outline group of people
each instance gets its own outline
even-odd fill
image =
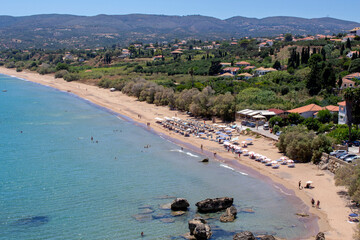
[[[316,208],[320,208],[320,202],[319,199],[316,203]],[[311,203],[314,208],[315,206],[315,201],[312,197]]]

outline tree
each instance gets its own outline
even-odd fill
[[[286,34],[285,35],[285,39],[284,37],[285,41],[286,42],[291,42],[293,39],[292,34],[288,33]]]
[[[69,66],[65,63],[58,63],[56,66],[56,71],[65,70],[69,71],[67,70],[69,70]]]
[[[349,140],[351,139],[352,133],[352,129],[351,128],[353,123],[358,124],[360,124],[360,88],[346,88],[344,92],[344,98],[346,102],[346,110],[347,124],[349,128]]]
[[[105,55],[104,56],[104,63],[106,64],[110,64],[112,59],[110,58],[112,58],[111,53],[110,51],[106,51]]]
[[[347,38],[346,44],[346,48],[351,50],[351,45],[350,38]]]
[[[318,120],[322,123],[327,123],[331,121],[332,117],[332,115],[330,111],[326,109],[324,110],[322,110],[317,113],[317,115],[316,115]]]
[[[307,78],[306,85],[307,89],[309,90],[309,94],[313,96],[319,93],[322,87],[322,72],[323,68],[321,62],[322,62],[322,58],[320,54],[313,54],[310,58],[309,60],[310,72]]]
[[[222,65],[220,63],[222,62],[218,61],[213,61],[212,60],[211,65],[209,69],[209,75],[216,75],[220,73],[221,71]]]
[[[318,119],[310,118],[312,117],[305,119],[303,123],[303,125],[305,125],[306,126],[308,130],[318,131],[319,127],[320,129],[321,124],[319,120]]]
[[[282,126],[283,126],[283,118],[282,118],[279,116],[274,116],[269,119],[269,123],[270,127],[274,127],[275,125]]]
[[[280,70],[281,68],[281,63],[277,60],[276,60],[273,66],[274,69]]]
[[[344,44],[341,44],[340,55],[341,57],[343,55],[345,48]]]
[[[289,124],[293,125],[293,124],[297,125],[302,123],[305,119],[306,118],[302,117],[299,113],[289,113],[287,117]]]

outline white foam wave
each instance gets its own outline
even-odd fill
[[[273,186],[277,189],[282,193],[288,196],[289,196],[293,195],[289,193],[283,191],[282,188],[281,188],[274,184]]]
[[[192,157],[194,157],[198,158],[199,156],[196,155],[189,152],[186,153],[186,154]]]
[[[229,169],[240,174],[245,175],[243,176],[248,176],[248,174],[240,171],[235,170],[235,169],[229,166],[224,164],[220,164],[221,167]]]
[[[10,75],[10,77],[19,79],[20,80],[27,81],[28,83],[29,80],[22,78],[17,77],[12,75]]]

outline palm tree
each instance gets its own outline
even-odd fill
[[[353,105],[355,100],[355,96],[354,91],[352,88],[346,88],[344,92],[344,96],[346,103],[346,110],[347,124],[349,128],[349,142],[351,138],[351,129],[353,117],[352,114]]]

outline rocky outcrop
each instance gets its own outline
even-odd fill
[[[225,197],[221,198],[209,199],[207,199],[196,203],[199,212],[204,213],[216,212],[229,208],[233,203],[233,198]]]
[[[335,173],[337,169],[338,169],[343,166],[348,165],[346,162],[336,158],[336,157],[330,155],[325,153],[322,153],[322,155],[320,159],[321,160],[319,163],[319,168],[322,170],[328,170],[333,173]]]
[[[319,232],[316,236],[316,240],[325,240],[325,236],[323,232]]]
[[[187,211],[189,206],[190,206],[189,202],[185,199],[183,198],[177,198],[172,202],[171,206],[171,210],[176,211]]]
[[[190,235],[195,237],[195,239],[200,240],[206,240],[210,238],[212,234],[210,226],[207,223],[203,218],[199,217],[198,217],[189,221],[188,224],[190,232]]]
[[[276,240],[276,238],[274,236],[270,235],[263,235],[265,236],[257,237],[261,240]]]
[[[237,210],[234,206],[230,206],[232,207],[227,208],[225,213],[220,217],[220,221],[223,222],[233,222],[235,219],[237,214]]]
[[[248,231],[243,231],[245,232],[237,233],[233,238],[233,240],[256,240],[255,236],[253,235],[254,234]]]

